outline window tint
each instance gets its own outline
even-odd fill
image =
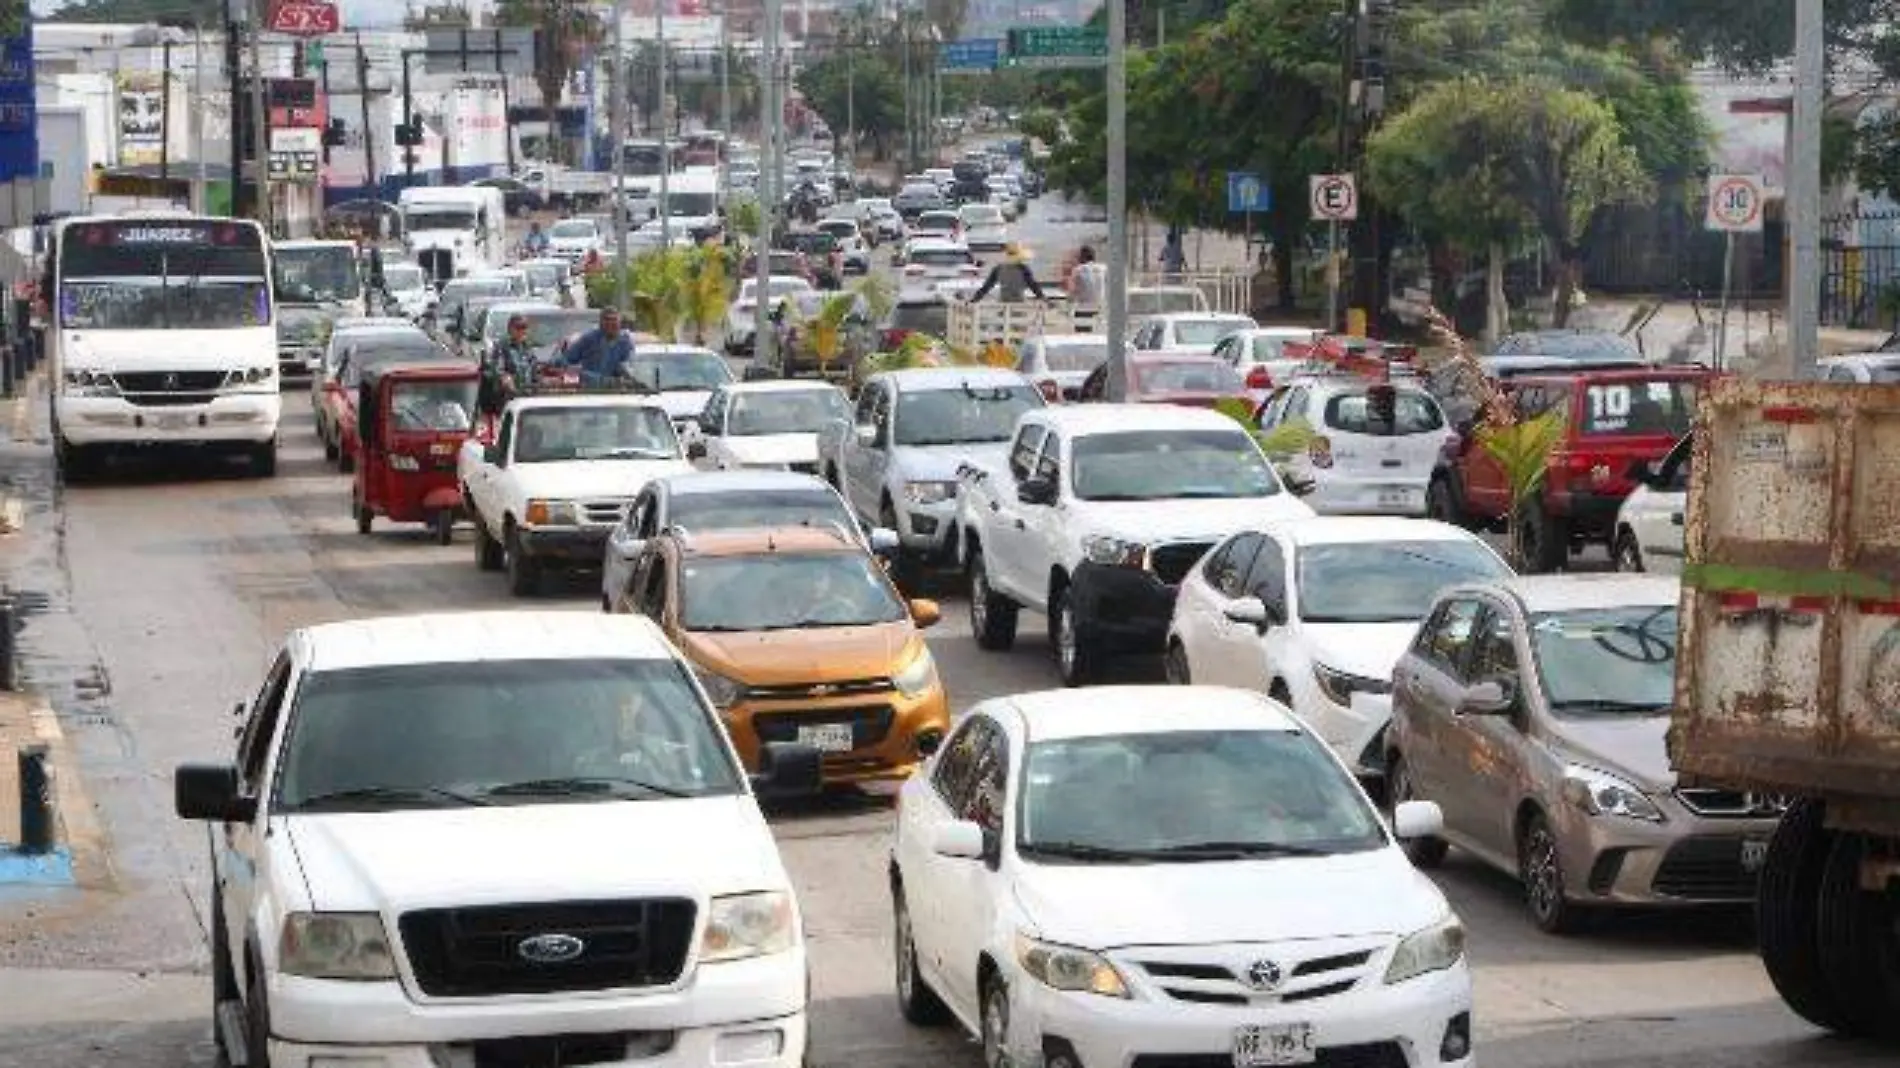
[[[1284,606],[1286,598],[1286,568],[1283,550],[1277,541],[1271,537],[1263,536],[1260,540],[1259,551],[1253,560],[1246,579],[1246,590],[1248,595],[1256,597],[1269,606]]]
[[[1043,448],[1036,461],[1035,472],[1036,477],[1048,480],[1055,485],[1060,486],[1059,454],[1060,450],[1060,440],[1055,434],[1050,434],[1044,443]]]
[[[667,559],[662,553],[651,553],[646,559],[643,575],[637,580],[639,584],[635,606],[639,613],[659,622],[663,617],[666,606],[667,576]]]
[[[1245,533],[1235,537],[1208,559],[1205,565],[1205,573],[1210,585],[1224,596],[1237,599],[1245,595],[1246,581],[1263,539],[1259,534]]]
[[[1369,393],[1353,393],[1337,394],[1328,400],[1324,414],[1324,422],[1330,428],[1347,433],[1390,437],[1428,433],[1444,428],[1444,418],[1437,404],[1429,397],[1421,393],[1397,390],[1393,397],[1392,421],[1375,418]]]
[[[240,740],[239,759],[241,786],[246,792],[253,792],[260,786],[267,757],[285,699],[291,673],[291,664],[288,653],[281,653],[273,665],[252,706]]]
[[[980,756],[985,748],[990,728],[987,720],[981,717],[973,717],[949,740],[938,762],[933,778],[933,783],[939,795],[953,813],[961,813],[967,801]]]
[[[1493,606],[1487,612],[1481,631],[1476,640],[1470,675],[1473,680],[1482,681],[1500,678],[1516,678],[1519,663],[1513,638],[1514,626],[1508,614]]]
[[[1038,450],[1045,435],[1044,428],[1037,426],[1030,426],[1020,430],[1010,452],[1009,466],[1012,474],[1019,482],[1029,477]]]
[[[1006,740],[998,729],[990,727],[984,732],[987,736],[970,776],[968,798],[960,812],[961,817],[977,824],[989,836],[1001,836],[1006,802],[1006,787],[1008,764]]]
[[[1465,655],[1473,640],[1481,607],[1476,601],[1460,600],[1445,605],[1436,613],[1428,630],[1428,639],[1422,652],[1442,669],[1459,678],[1464,678]]]

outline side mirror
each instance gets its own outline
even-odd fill
[[[1018,487],[1018,498],[1021,503],[1042,506],[1054,505],[1057,495],[1055,483],[1047,478],[1033,477],[1020,483]]]
[[[804,796],[818,792],[823,785],[822,756],[815,747],[793,743],[765,743],[761,748],[758,773],[751,777],[755,792],[768,797]]]
[[[913,621],[919,628],[928,628],[937,624],[941,618],[941,610],[939,605],[936,601],[924,599],[915,599],[908,602],[908,608]]]
[[[623,560],[630,563],[637,561],[644,551],[647,545],[646,539],[635,539],[625,542],[613,542],[616,548],[617,555]]]
[[[1407,841],[1435,837],[1441,834],[1444,828],[1444,816],[1438,804],[1428,801],[1403,801],[1396,806],[1393,816],[1393,835],[1402,841]]]
[[[703,441],[695,440],[687,444],[686,453],[688,459],[695,460],[704,459],[708,453],[706,445]]]
[[[976,822],[964,820],[942,822],[934,828],[932,848],[937,855],[949,858],[979,860],[984,859],[987,851],[984,833]]]
[[[1509,712],[1514,706],[1516,701],[1515,686],[1507,680],[1498,679],[1481,682],[1469,688],[1458,703],[1458,714],[1475,715],[1499,715]]]
[[[877,527],[871,529],[869,533],[869,540],[873,553],[879,556],[893,556],[901,549],[901,540],[897,532],[888,528]]]
[[[1253,626],[1264,632],[1276,622],[1271,611],[1261,598],[1255,597],[1245,597],[1232,602],[1223,609],[1223,616],[1234,622]]]
[[[873,424],[860,424],[855,427],[855,436],[858,446],[866,448],[875,447],[878,439],[878,427]]]
[[[181,765],[174,772],[174,803],[176,815],[183,819],[224,823],[241,823],[250,821],[254,817],[257,807],[256,799],[243,797],[239,790],[237,769],[233,764],[214,765]]]

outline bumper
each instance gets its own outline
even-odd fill
[[[948,562],[953,544],[951,534],[957,522],[957,502],[953,499],[929,504],[903,504],[898,506],[898,535],[903,548],[907,553]]]
[[[1321,474],[1317,480],[1316,489],[1306,499],[1307,503],[1323,514],[1380,515],[1407,517],[1422,517],[1426,515],[1426,485],[1423,479],[1361,480]]]
[[[1772,819],[1711,819],[1692,815],[1671,799],[1657,799],[1669,822],[1657,824],[1623,818],[1593,817],[1563,803],[1545,807],[1555,813],[1555,826],[1570,896],[1583,903],[1656,907],[1752,903],[1761,858],[1778,822]]]
[[[271,982],[272,1064],[278,1068],[312,1068],[337,1064],[319,1058],[340,1057],[352,1068],[473,1068],[476,1043],[527,1037],[626,1034],[637,1043],[652,1043],[620,1062],[654,1068],[724,1064],[791,1068],[801,1063],[806,1047],[806,963],[802,950],[760,959],[701,966],[681,990],[644,995],[549,997],[424,1004],[412,1001],[399,983],[346,983],[276,977]],[[654,1045],[667,1050],[654,1057]]]
[[[1471,1013],[1471,979],[1463,964],[1392,986],[1368,982],[1350,993],[1295,1004],[1237,1007],[1185,1004],[1163,996],[1120,999],[1054,991],[1024,976],[1012,984],[1010,1031],[1018,1064],[1041,1065],[1050,1046],[1066,1043],[1084,1068],[1134,1068],[1143,1058],[1228,1060],[1238,1027],[1309,1024],[1322,1059],[1346,1063],[1406,1064],[1412,1068],[1470,1068],[1470,1054],[1455,1060],[1441,1060],[1441,1045],[1454,1018]],[[1396,1050],[1403,1062],[1390,1057]]]
[[[278,352],[278,367],[280,381],[286,384],[293,383],[307,383],[312,379],[321,356],[320,351],[313,349],[283,349]]]
[[[940,741],[947,733],[951,723],[946,693],[940,685],[913,698],[894,691],[840,697],[786,700],[750,698],[725,711],[722,716],[747,769],[755,772],[762,742],[799,742],[801,729],[844,723],[852,724],[853,747],[848,751],[824,751],[823,762],[824,780],[829,783],[856,783],[907,779],[925,759],[918,749],[919,736],[933,731]]]
[[[538,528],[521,530],[518,534],[525,555],[537,560],[563,563],[571,565],[598,567],[603,563],[605,547],[612,529],[604,526],[596,528]]]
[[[283,405],[280,394],[268,393],[221,395],[204,404],[151,407],[134,405],[120,398],[85,398],[62,395],[54,400],[60,435],[71,445],[155,445],[211,443],[260,444],[275,439]]]
[[[1566,519],[1573,535],[1606,538],[1613,532],[1616,518],[1626,495],[1571,491],[1553,491],[1545,495],[1546,506],[1551,514]]]
[[[1107,566],[1083,562],[1072,577],[1071,592],[1079,626],[1090,641],[1133,652],[1159,651],[1163,646],[1173,614],[1178,589],[1164,583],[1150,571]]]
[[[1360,776],[1375,777],[1384,775],[1385,757],[1380,742],[1391,719],[1392,699],[1390,694],[1353,693],[1349,707],[1338,704],[1321,689],[1309,667],[1299,669],[1287,681],[1294,712],[1305,722]]]

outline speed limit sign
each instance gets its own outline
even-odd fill
[[[1764,190],[1761,178],[1755,175],[1722,174],[1710,176],[1706,226],[1709,230],[1733,233],[1759,233],[1763,227]]]

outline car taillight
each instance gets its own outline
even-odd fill
[[[1273,385],[1270,374],[1264,365],[1256,365],[1249,372],[1244,383],[1248,389],[1259,390],[1271,389]]]
[[[1333,464],[1332,446],[1329,439],[1323,436],[1317,436],[1310,441],[1308,449],[1310,462],[1317,468],[1330,468]]]

